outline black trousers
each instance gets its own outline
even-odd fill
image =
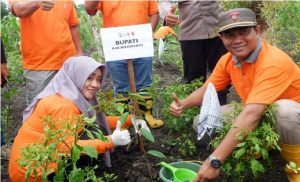
[[[188,83],[197,78],[203,77],[205,82],[206,78],[206,76],[208,69],[211,73],[212,72],[216,64],[221,57],[223,55],[228,52],[227,51],[222,42],[218,37],[211,39],[195,40],[191,40],[181,41],[182,58],[184,63],[184,78],[186,81]]]
[[[184,67],[184,82],[189,83],[193,80],[202,77],[204,82],[206,81],[206,76],[208,71],[212,72],[219,59],[224,55],[227,51],[219,37],[216,37],[212,39],[194,40],[189,40],[181,41],[181,46],[183,63]],[[227,104],[226,103],[227,94],[229,89],[227,88],[226,90],[218,92],[219,100],[221,105]]]

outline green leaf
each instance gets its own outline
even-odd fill
[[[246,150],[245,148],[240,148],[242,149],[237,150],[234,155],[234,158],[237,159],[238,159],[245,154]]]
[[[258,160],[252,159],[250,163],[251,163],[251,168],[252,172],[255,177],[259,175],[258,174],[262,173],[263,171],[264,173],[264,168],[263,166]]]
[[[85,181],[84,178],[85,175],[83,170],[81,169],[76,168],[76,166],[75,166],[68,177],[68,181]]]
[[[246,142],[241,142],[243,143],[239,143],[236,147],[238,148],[243,147],[246,145]]]
[[[124,124],[129,114],[130,113],[126,112],[122,114],[120,118],[121,126]]]
[[[150,150],[146,152],[148,153],[146,154],[149,154],[155,157],[162,158],[166,158],[166,156],[162,153],[158,151],[154,150]]]
[[[222,167],[225,171],[226,173],[231,172],[232,171],[232,167],[230,163],[229,162],[225,162],[225,163]],[[230,174],[231,173],[229,173],[229,174]]]
[[[149,141],[153,143],[154,143],[154,138],[152,134],[150,134],[152,133],[147,130],[143,128],[142,127],[140,131],[142,135],[143,136]]]
[[[71,158],[73,163],[75,163],[80,157],[81,147],[79,147],[79,146],[75,144],[76,145],[73,145],[71,153]]]
[[[264,148],[262,148],[261,151],[261,153],[263,157],[263,159],[267,159],[269,155],[268,154],[268,150]]]
[[[41,176],[43,181],[44,182],[48,182],[47,177],[47,171],[44,169],[43,168]]]
[[[100,133],[101,132],[97,133],[99,132],[95,133],[98,139],[100,139],[102,141],[107,142],[108,140],[103,134],[102,132]]]
[[[87,134],[87,136],[91,139],[95,139],[93,135],[90,131],[85,129],[85,131]]]
[[[27,182],[29,179],[29,177],[32,172],[32,168],[30,168],[32,167],[28,168],[25,174],[25,181]]]
[[[237,173],[242,174],[240,173],[244,173],[245,170],[246,172],[246,168],[245,163],[239,162],[236,166],[234,171]]]
[[[94,123],[95,119],[96,121],[96,116],[95,114],[92,118],[84,117],[84,119],[85,123],[90,124]]]
[[[83,149],[84,154],[85,153],[92,158],[95,158],[95,160],[98,156],[97,150],[93,147],[91,146],[84,146]]]
[[[122,114],[124,111],[124,106],[122,105],[117,105],[117,111]]]
[[[255,150],[256,152],[260,152],[261,150],[260,146],[257,144],[255,146]]]

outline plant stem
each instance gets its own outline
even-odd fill
[[[147,155],[145,151],[143,143],[143,139],[142,139],[141,135],[138,135],[138,139],[141,151],[143,154],[143,155],[145,158],[148,170],[151,180],[153,181],[153,179],[150,166],[147,156]]]
[[[147,156],[146,151],[145,153],[145,149],[144,152],[143,156],[145,157],[148,170],[151,180],[152,182],[153,180],[153,179],[150,166]]]

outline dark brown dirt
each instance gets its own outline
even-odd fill
[[[9,121],[7,130],[8,132],[5,131],[5,136],[7,144],[3,146],[1,146],[1,181],[4,182],[9,181],[8,176],[8,164],[9,156],[11,145],[13,142],[14,138],[17,134],[18,131],[22,124],[22,112],[25,108],[26,106],[24,89],[25,89],[24,85],[17,85],[18,89],[20,89],[17,96],[16,97],[12,99],[12,104],[11,102],[12,108],[11,118]],[[5,92],[7,88],[3,88],[2,90],[1,88],[1,108],[7,106],[7,102],[3,98],[3,92]],[[1,118],[1,122],[5,122],[5,118]]]
[[[113,153],[112,156],[113,169],[104,169],[105,170],[118,176],[117,181],[140,182],[161,181],[159,177],[159,172],[160,168],[157,164],[159,159],[148,155],[146,160],[145,155],[140,150],[138,144],[134,144],[128,149],[121,147],[117,147]],[[163,153],[167,156],[166,162],[174,162],[180,160],[205,160],[211,151],[207,150],[207,145],[208,141],[207,139],[201,142],[197,142],[198,155],[189,157],[183,157],[175,146],[171,146],[167,144],[167,140],[174,139],[180,134],[174,134],[170,135],[166,125],[158,129],[150,129],[155,138],[155,143],[144,142],[145,151],[152,150],[157,150]],[[245,181],[249,182],[253,181],[266,182],[264,181],[281,182],[288,181],[283,171],[284,162],[281,159],[278,153],[271,153],[274,162],[272,168],[260,177],[255,179],[246,175]],[[24,92],[21,92],[13,101],[13,119],[9,126],[9,141],[12,141],[21,125],[21,120],[22,116],[21,114],[25,107]],[[181,74],[178,70],[175,64],[169,63],[165,63],[163,66],[156,63],[155,69],[154,73],[161,75],[162,85],[167,85],[177,79],[181,79]],[[8,161],[7,157],[1,155],[1,182],[9,181],[7,170]],[[232,88],[229,98],[230,101],[239,100],[237,95]],[[216,181],[231,181],[222,174]],[[97,171],[97,175],[103,172],[103,168]],[[112,88],[110,83],[104,86]],[[148,168],[149,166],[152,178],[150,176]],[[1,154],[5,151],[2,149]],[[2,102],[2,106],[6,103]]]

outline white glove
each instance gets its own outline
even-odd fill
[[[120,130],[121,126],[121,122],[119,121],[117,122],[117,126],[116,128],[112,134],[111,137],[112,141],[115,146],[120,146],[127,145],[131,140],[129,132],[127,129],[122,131]]]
[[[151,133],[149,127],[147,125],[146,121],[142,119],[136,119],[133,117],[132,116],[131,121],[134,126],[136,134],[137,133],[140,125],[140,128],[144,128],[145,129]]]

